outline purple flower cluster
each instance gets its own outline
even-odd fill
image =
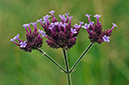
[[[31,49],[36,49],[41,47],[43,42],[42,40],[44,39],[39,36],[42,35],[42,36],[46,33],[41,30],[40,29],[38,33],[37,29],[36,25],[38,25],[34,22],[35,23],[26,24],[23,25],[24,29],[25,27],[26,33],[27,31],[26,38],[28,40],[24,41],[20,40],[19,38],[19,34],[18,34],[13,38],[9,41],[12,41],[18,46],[22,49],[26,51],[30,52],[33,50]],[[34,30],[32,33],[30,26],[31,24],[34,26]],[[18,40],[18,44],[16,41],[14,40]],[[28,26],[28,30],[27,28]]]
[[[12,41],[18,46],[22,49],[31,53],[32,49],[36,49],[41,47],[43,42],[43,38],[41,38],[41,34],[44,38],[44,36],[49,40],[46,40],[47,43],[50,47],[55,48],[65,48],[67,50],[74,46],[76,42],[77,36],[79,33],[79,29],[80,31],[81,27],[87,30],[88,34],[89,34],[89,38],[92,43],[99,42],[97,43],[101,44],[101,42],[110,42],[110,39],[109,41],[113,29],[117,26],[113,22],[113,27],[109,30],[108,28],[106,31],[102,31],[102,26],[100,22],[99,21],[99,17],[101,17],[102,16],[97,14],[93,16],[97,18],[97,24],[94,24],[94,22],[90,20],[90,16],[92,16],[87,14],[86,15],[88,18],[89,24],[85,23],[84,27],[83,25],[82,27],[83,22],[79,22],[79,24],[76,24],[72,26],[71,23],[72,16],[69,16],[69,13],[65,13],[64,15],[59,15],[59,16],[61,19],[59,22],[54,15],[54,12],[56,11],[53,11],[49,12],[51,15],[47,15],[42,18],[44,19],[40,19],[36,21],[39,22],[44,29],[44,31],[40,30],[37,31],[37,26],[36,28],[37,23],[35,21],[34,23],[24,24],[23,26],[27,32],[26,37],[27,40],[25,41],[20,40],[19,38],[19,34],[17,34],[13,39],[9,40]],[[31,24],[34,26],[34,30],[32,33],[30,26]],[[51,20],[49,19],[52,15],[52,18]],[[14,40],[18,40],[18,44],[16,41]]]
[[[46,33],[46,36],[44,36],[48,38],[48,40],[46,40],[46,41],[50,47],[55,48],[64,48],[68,50],[69,49],[75,45],[77,37],[78,34],[80,29],[81,29],[83,22],[78,22],[81,24],[77,25],[79,24],[75,24],[74,26],[71,26],[71,22],[72,16],[69,16],[69,13],[65,13],[65,15],[59,15],[59,16],[61,19],[61,21],[58,21],[54,16],[54,12],[56,11],[53,11],[49,12],[52,16],[52,20],[49,19],[51,16],[49,15],[44,16],[43,19],[37,20],[38,23],[39,21],[41,25],[44,29]]]
[[[94,22],[90,20],[90,16],[92,16],[87,14],[86,15],[88,18],[89,24],[85,23],[84,27],[83,25],[82,27],[87,30],[88,34],[89,34],[89,38],[92,43],[99,42],[97,43],[101,44],[101,42],[110,42],[110,40],[109,40],[111,35],[113,34],[111,34],[113,29],[114,29],[114,27],[118,26],[113,23],[113,27],[109,30],[108,28],[106,31],[102,31],[103,28],[102,27],[101,23],[99,21],[99,17],[100,17],[102,16],[97,14],[93,16],[96,18],[97,18],[97,24],[94,24]]]

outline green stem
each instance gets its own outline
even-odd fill
[[[68,85],[72,85],[71,82],[72,84],[71,79],[71,74],[67,74],[67,79]]]
[[[69,70],[69,66],[67,57],[65,49],[63,49],[64,59],[65,64],[66,66],[67,74],[66,72],[67,76],[67,79],[68,85],[72,85],[71,82],[71,75],[68,73],[70,73]]]
[[[53,59],[41,49],[39,48],[36,49],[40,52],[45,56],[53,63],[60,68],[63,72],[67,73],[67,71],[61,66]]]
[[[90,43],[90,44],[85,50],[82,54],[74,64],[71,68],[69,72],[71,73],[73,70],[81,60],[91,47],[93,44],[94,43]]]

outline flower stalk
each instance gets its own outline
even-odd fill
[[[64,72],[67,73],[67,71],[61,66],[53,59],[47,54],[42,50],[39,48],[36,49],[40,52],[45,56],[53,63],[58,67]]]
[[[69,72],[71,73],[81,60],[91,47],[92,47],[93,43],[90,43],[90,44],[85,50],[82,54],[74,64],[71,68]]]
[[[67,57],[66,52],[66,51],[67,50],[63,49],[64,60],[67,72],[66,75],[67,73],[67,79],[68,85],[72,85],[71,82],[71,76],[69,70],[69,66]]]

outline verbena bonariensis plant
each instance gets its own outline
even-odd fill
[[[100,44],[103,42],[110,42],[110,39],[109,41],[113,29],[117,26],[113,22],[113,27],[110,29],[105,30],[107,31],[102,31],[102,29],[103,29],[101,24],[99,21],[99,17],[101,17],[102,16],[97,14],[93,16],[96,18],[97,18],[97,22],[95,25],[94,21],[91,21],[90,18],[91,15],[86,14],[86,15],[88,18],[89,24],[85,23],[83,27],[83,22],[79,22],[79,24],[76,24],[72,26],[71,23],[72,16],[69,16],[69,13],[67,13],[64,15],[59,15],[59,16],[61,19],[61,21],[59,21],[55,18],[54,13],[56,11],[52,11],[48,13],[52,14],[51,15],[51,16],[49,15],[44,16],[43,19],[40,19],[33,23],[25,24],[23,26],[25,29],[27,33],[26,34],[26,40],[20,40],[19,38],[19,34],[18,34],[13,38],[9,41],[13,41],[16,45],[20,47],[20,49],[30,52],[35,49],[42,53],[45,56],[56,65],[65,73],[67,74],[67,77],[68,85],[72,85],[70,77],[74,69],[84,56],[87,52],[92,46],[95,42],[99,43]],[[67,51],[76,44],[77,35],[79,34],[79,30],[82,28],[86,29],[89,35],[89,38],[91,42],[89,46],[86,48],[82,54],[77,60],[71,68],[69,68],[69,66],[66,51],[67,49]],[[43,43],[43,38],[41,37],[46,37],[47,39],[46,41],[49,46],[56,49],[58,48],[62,48],[64,60],[66,68],[67,69],[65,69],[54,60],[46,53],[41,49],[39,48],[41,47]],[[36,28],[37,22],[39,22],[43,28],[44,30],[45,31],[39,30],[37,30],[37,26]],[[34,27],[34,31],[31,30],[30,25],[33,25]],[[52,19],[53,20],[48,19],[52,16]],[[17,40],[18,40],[18,42],[14,41]]]

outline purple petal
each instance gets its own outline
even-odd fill
[[[40,20],[37,20],[37,22],[42,22],[42,19],[38,19]]]
[[[59,26],[61,25],[62,27],[63,23],[61,22],[60,21]]]
[[[43,31],[39,29],[39,31],[38,29],[39,33],[43,36],[41,37],[44,37],[46,33]]]
[[[62,26],[65,27],[66,27],[67,23],[63,23]]]
[[[84,16],[87,16],[88,18],[92,15],[87,14]]]
[[[88,14],[84,15],[88,17],[88,21],[91,22],[90,17],[91,15]]]
[[[82,25],[82,28],[87,29],[91,26],[90,25],[86,23],[83,27]]]
[[[57,22],[54,22],[55,25],[59,25],[61,23]]]
[[[74,17],[72,16],[71,16],[67,18],[71,19],[70,20]]]
[[[71,13],[65,13],[65,14],[68,18],[68,15]]]
[[[94,16],[94,17],[99,18],[102,16],[98,14],[97,14],[95,15]]]
[[[76,28],[80,28],[81,26],[82,25],[75,24],[74,27]]]
[[[21,48],[25,48],[27,44],[26,41],[22,41],[24,42],[20,42],[20,46]]]
[[[91,27],[94,23],[94,21],[90,22],[89,21],[89,25],[91,25]]]
[[[33,26],[36,26],[37,24],[38,23],[35,22],[31,23]]]
[[[45,21],[48,21],[49,17],[52,17],[49,15],[47,15],[43,17],[44,22]]]
[[[49,27],[48,29],[52,30],[53,27]]]
[[[14,38],[14,39],[18,39],[19,38],[19,34],[17,34]]]
[[[113,25],[110,31],[111,31],[115,28],[113,27],[118,27],[116,24],[112,23]]]
[[[12,41],[16,41],[14,40],[19,39],[19,34],[18,34],[13,38],[9,40]]]
[[[79,22],[81,26],[84,22]]]
[[[104,37],[102,37],[104,41],[104,42],[108,42],[109,44],[110,40],[109,41],[110,37],[105,35],[104,35]]]
[[[55,25],[55,23],[51,23],[51,26],[54,27]]]
[[[15,41],[15,39],[13,38],[11,39],[9,40],[11,41]]]
[[[63,15],[62,16],[60,15],[58,16],[62,19],[66,17]]]
[[[48,12],[53,15],[54,12],[56,12],[52,10],[53,11]]]
[[[62,20],[66,21],[67,19],[65,16],[65,15],[60,16],[62,15],[59,15],[59,16]]]
[[[114,27],[119,27],[114,23],[112,23]]]
[[[25,28],[31,25],[29,24],[24,24],[23,27]]]
[[[78,33],[77,32],[76,29],[71,28],[71,32],[74,34]]]

